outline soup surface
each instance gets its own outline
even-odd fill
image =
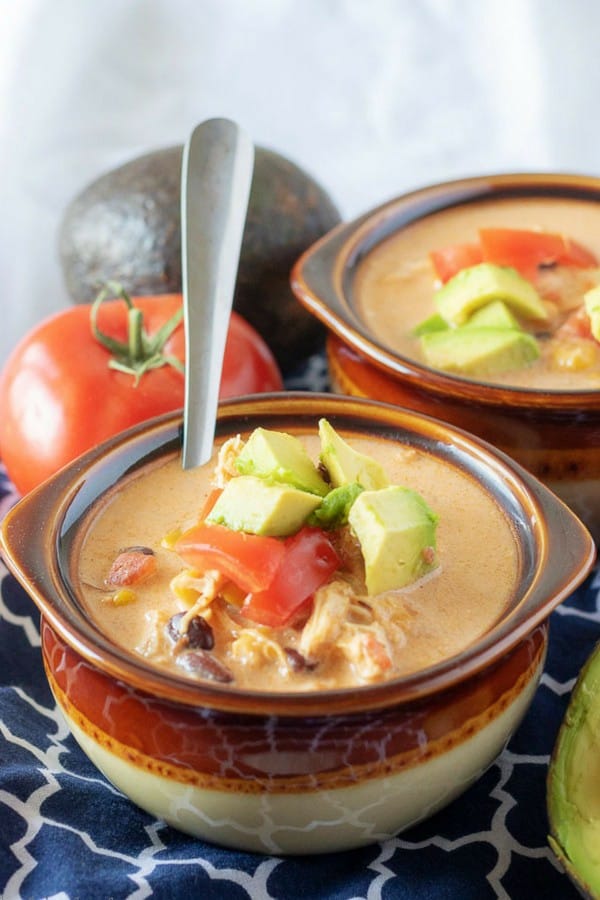
[[[360,315],[367,326],[388,347],[420,362],[424,361],[419,340],[411,334],[413,329],[436,311],[434,296],[440,285],[429,254],[450,245],[477,242],[480,228],[503,228],[533,230],[560,234],[580,243],[600,260],[600,204],[568,199],[546,198],[512,198],[477,202],[435,213],[411,224],[378,245],[360,265],[356,275],[355,292]],[[520,368],[478,379],[496,383],[536,389],[575,390],[600,388],[600,342],[588,338],[582,339],[578,329],[570,328],[567,323],[582,306],[584,292],[600,283],[600,268],[540,267],[535,280],[535,287],[546,304],[549,314],[548,323],[527,326],[539,340],[540,358]]]
[[[437,545],[438,567],[406,588],[371,597],[345,592],[321,605],[319,622],[314,622],[315,608],[306,611],[303,619],[283,628],[270,628],[247,620],[240,614],[240,598],[220,587],[202,613],[215,639],[209,656],[229,677],[224,679],[247,689],[288,691],[311,690],[365,684],[406,674],[434,665],[468,647],[496,622],[512,598],[519,573],[518,545],[505,514],[472,477],[443,460],[422,451],[390,441],[343,434],[352,447],[383,463],[390,481],[417,490],[438,515]],[[198,599],[200,573],[191,571],[173,549],[172,536],[196,524],[210,490],[216,460],[203,467],[184,471],[178,456],[133,477],[93,512],[82,543],[78,566],[78,587],[92,619],[115,643],[145,658],[149,663],[195,679],[213,676],[181,662],[189,658],[169,631],[173,616],[189,613]],[[106,586],[106,576],[122,548],[145,547],[155,552],[156,570],[126,594]],[[315,435],[298,434],[313,460],[317,461],[320,445]]]

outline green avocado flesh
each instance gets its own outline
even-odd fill
[[[541,299],[533,285],[521,276],[516,270],[487,263],[482,263],[460,271],[443,286],[435,295],[435,301],[438,313],[449,323],[456,326],[464,324],[474,312],[487,304],[501,299],[513,312],[526,318],[545,320],[548,314]]]
[[[532,335],[517,329],[466,326],[425,334],[421,338],[421,347],[426,363],[435,368],[472,376],[485,376],[522,368],[538,358],[539,350],[536,340]]]
[[[573,692],[554,750],[548,774],[548,813],[550,824],[549,843],[571,878],[589,897],[600,898],[600,644],[598,644],[581,672]]]
[[[373,595],[404,587],[437,567],[436,546],[437,517],[419,493],[399,485],[390,485],[383,467],[377,460],[353,447],[343,439],[326,419],[320,418],[318,425],[320,448],[318,468],[313,462],[302,442],[294,435],[258,427],[250,435],[237,454],[234,465],[238,473],[228,478],[205,522],[235,531],[274,538],[285,538],[297,533],[304,525],[332,529],[348,525],[359,546],[364,564],[367,593]]]

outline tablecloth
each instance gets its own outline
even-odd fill
[[[597,568],[580,588],[551,615],[548,661],[533,703],[507,748],[473,787],[435,816],[390,840],[354,851],[315,856],[281,858],[228,850],[185,836],[135,807],[96,770],[71,737],[48,688],[41,663],[38,614],[31,600],[0,564],[0,898],[20,898],[162,898],[197,897],[207,900],[296,900],[300,896],[313,900],[484,900],[490,898],[574,900],[578,895],[554,860],[548,846],[545,792],[548,761],[576,676],[600,636],[600,572]],[[318,354],[287,380],[288,388],[326,388],[325,362]],[[0,468],[0,515],[15,498],[10,484]]]

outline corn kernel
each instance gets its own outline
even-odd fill
[[[600,362],[600,356],[599,349],[594,342],[587,340],[571,340],[557,342],[553,348],[552,353],[552,364],[554,368],[562,370],[573,371],[580,371],[597,366]]]
[[[136,600],[137,596],[136,592],[128,588],[121,588],[110,598],[110,602],[115,606],[122,606],[130,603]]]
[[[180,537],[182,533],[181,529],[177,528],[169,532],[162,538],[161,542],[161,546],[166,549],[172,550]]]

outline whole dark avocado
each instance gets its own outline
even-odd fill
[[[181,291],[180,189],[182,150],[181,144],[139,157],[99,177],[74,198],[64,213],[59,232],[59,255],[68,292],[75,302],[91,302],[107,280],[119,281],[131,295],[146,295]],[[294,297],[289,285],[290,268],[305,249],[340,221],[340,214],[325,191],[302,168],[275,152],[258,146],[255,152],[255,166],[233,307],[267,340],[284,374],[322,345],[324,328]]]
[[[583,896],[592,900],[600,897],[600,643],[598,643],[580,673],[570,699],[566,714],[558,735],[549,767],[547,783],[547,801],[550,830],[549,843],[565,871]]]

